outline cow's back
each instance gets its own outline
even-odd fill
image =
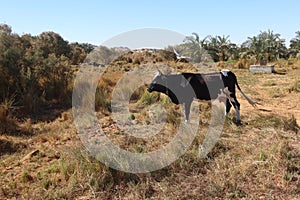
[[[226,88],[227,86],[230,91],[235,92],[235,86],[234,81],[235,75],[230,71],[229,71],[225,74],[221,72],[220,72],[204,74],[185,73],[181,74],[186,78],[184,79],[190,80],[190,83],[196,95],[197,99],[203,100],[207,100],[216,99],[220,93],[221,92],[220,90]]]
[[[230,71],[226,71],[226,73],[222,72],[221,73],[224,86],[225,87],[227,87],[229,91],[230,91],[232,95],[230,96],[235,96],[235,89],[236,77],[234,73]]]

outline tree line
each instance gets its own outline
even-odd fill
[[[295,37],[290,42],[290,46],[288,49],[285,44],[285,40],[279,34],[269,30],[265,31],[261,31],[257,36],[250,37],[244,42],[240,45],[230,42],[230,35],[214,36],[207,36],[201,39],[197,33],[192,33],[192,35],[186,37],[185,42],[181,47],[183,54],[187,48],[192,49],[195,55],[191,57],[198,56],[198,62],[200,58],[201,51],[205,50],[211,57],[215,62],[222,61],[245,59],[253,59],[256,63],[264,60],[268,62],[272,62],[276,61],[280,59],[291,59],[299,57],[300,47],[300,31],[297,31]],[[188,51],[187,53],[190,55]]]
[[[58,34],[53,32],[44,32],[37,36],[33,36],[26,34],[20,36],[12,32],[11,27],[3,23],[0,27],[0,103],[5,102],[11,106],[12,104],[16,106],[25,113],[36,113],[47,104],[51,104],[55,103],[63,105],[70,104],[71,100],[72,88],[73,73],[72,66],[77,65],[83,62],[87,54],[93,50],[93,45],[89,44],[69,43]]]

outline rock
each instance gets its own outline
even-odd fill
[[[275,73],[275,71],[274,66],[268,65],[250,65],[249,71],[252,73]]]
[[[36,155],[40,152],[39,151],[38,149],[34,150],[29,153],[19,161],[24,162],[26,160],[27,160]]]

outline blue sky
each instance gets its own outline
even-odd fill
[[[0,23],[5,23],[11,26],[14,32],[19,34],[28,33],[32,35],[37,35],[45,31],[53,31],[60,34],[64,39],[70,42],[86,42],[98,45],[114,36],[127,31],[143,28],[161,28],[176,31],[185,35],[191,35],[192,32],[196,32],[202,38],[208,35],[230,35],[230,40],[235,43],[239,44],[246,40],[248,36],[252,37],[262,31],[270,29],[276,33],[280,33],[282,37],[286,39],[289,45],[289,40],[294,37],[296,31],[300,31],[300,0],[273,1],[269,0],[253,0],[249,1],[235,0],[202,0],[184,0],[180,1],[156,0],[101,0],[71,1],[67,0],[55,1],[31,0],[25,1],[7,0],[1,2]]]

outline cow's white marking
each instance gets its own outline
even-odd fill
[[[219,102],[223,102],[226,103],[227,97],[225,93],[224,93],[222,89],[220,89],[220,94],[218,94],[217,100],[218,98]]]
[[[241,121],[240,116],[240,110],[236,108],[235,111],[236,109],[236,118],[237,122],[240,122]]]
[[[160,76],[162,75],[161,71],[158,71],[153,78],[152,82],[155,83],[156,82],[155,79]]]
[[[228,76],[228,74],[227,73],[231,71],[227,69],[222,69],[221,72],[224,76]]]
[[[223,88],[225,89],[220,89],[220,95],[219,93],[217,99],[221,102],[227,103],[226,102],[227,99],[232,102],[234,102],[234,100],[231,96],[230,98],[230,94],[231,94],[233,93],[229,91],[228,88],[228,87]]]
[[[154,77],[153,80],[157,78],[157,77],[161,75],[161,72],[157,72]]]
[[[229,95],[233,93],[229,91],[228,87],[226,87],[224,88],[224,92],[228,98],[229,97],[231,96]]]
[[[189,83],[192,77],[190,77],[187,79],[186,80],[183,76],[181,82],[180,86],[181,85],[182,87],[186,87]]]

